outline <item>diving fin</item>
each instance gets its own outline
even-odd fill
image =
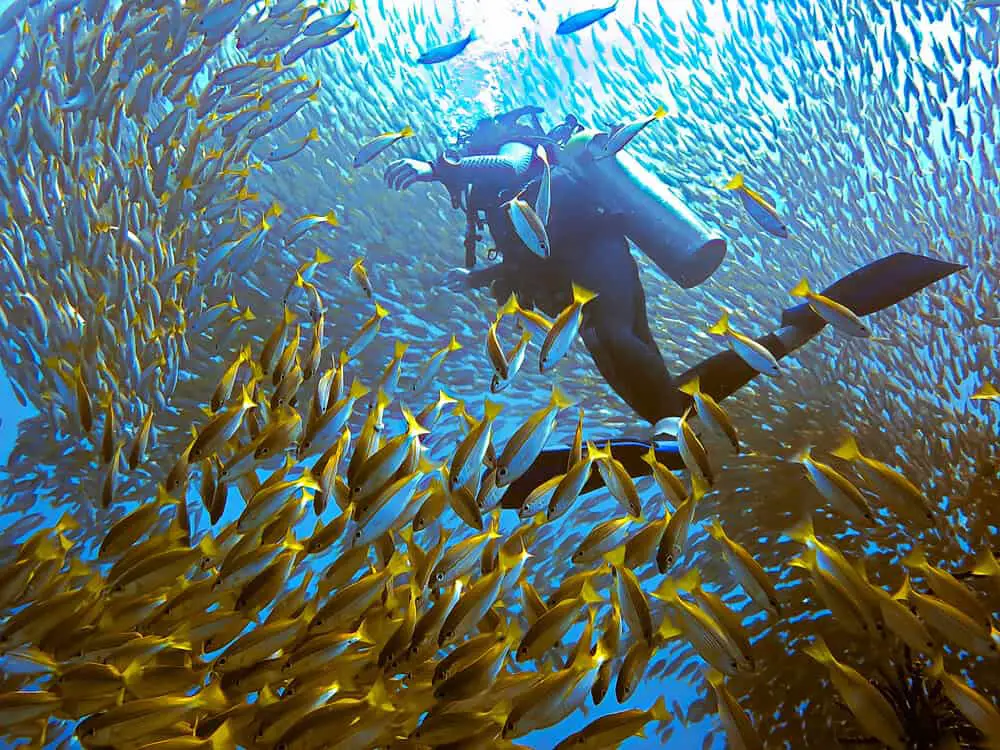
[[[865,316],[889,307],[905,299],[933,283],[966,268],[967,266],[905,252],[900,252],[875,261],[850,273],[822,291],[823,295],[847,307],[859,316]],[[781,326],[822,327],[823,322],[806,303],[782,311]]]
[[[501,506],[506,509],[519,509],[532,490],[552,477],[565,472],[571,447],[558,446],[544,450],[524,474],[509,485],[501,500]],[[628,438],[610,440],[612,456],[621,462],[629,474],[634,477],[652,474],[652,469],[642,458],[649,450],[650,442]],[[655,442],[655,454],[658,461],[672,470],[683,470],[684,466],[676,442]],[[580,494],[589,493],[603,486],[603,480],[599,472],[594,467]]]

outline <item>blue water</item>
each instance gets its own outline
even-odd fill
[[[417,185],[401,193],[385,187],[382,170],[396,157],[433,158],[476,119],[527,103],[542,105],[549,126],[570,112],[596,128],[648,115],[662,104],[669,113],[629,144],[628,151],[730,246],[724,264],[706,283],[686,291],[635,248],[653,335],[674,375],[724,346],[705,332],[728,309],[738,330],[757,335],[774,329],[781,310],[798,302],[787,293],[804,275],[818,289],[864,264],[902,249],[967,264],[968,270],[871,318],[875,341],[860,343],[829,331],[782,363],[782,379],[758,378],[725,404],[753,454],[733,457],[723,443],[709,445],[723,475],[698,521],[716,515],[765,565],[794,610],[787,619],[769,624],[736,584],[698,523],[683,568],[693,567],[742,614],[763,657],[761,677],[734,677],[729,686],[778,744],[826,747],[828,716],[844,725],[824,676],[798,648],[805,639],[845,635],[786,562],[801,550],[783,533],[805,512],[819,515],[818,528],[866,563],[876,584],[895,591],[902,577],[898,561],[918,537],[942,566],[959,568],[998,533],[983,465],[996,438],[996,405],[968,399],[983,383],[1000,381],[998,113],[1000,109],[1000,11],[925,0],[750,3],[746,0],[622,0],[610,17],[570,38],[553,34],[558,19],[592,6],[589,2],[370,0],[361,4],[359,29],[328,48],[311,51],[281,73],[322,80],[314,101],[248,152],[247,184],[256,195],[238,201],[247,226],[272,219],[274,227],[221,262],[219,271],[181,303],[215,305],[232,295],[257,318],[187,336],[191,353],[157,367],[155,349],[139,350],[146,379],[131,372],[125,343],[106,351],[131,433],[150,403],[158,417],[147,471],[129,477],[117,514],[149,495],[203,416],[201,409],[237,345],[252,340],[256,352],[278,318],[281,296],[297,268],[320,247],[334,256],[314,277],[326,307],[326,363],[370,315],[372,306],[347,276],[353,259],[364,256],[378,302],[391,313],[377,339],[350,373],[372,384],[388,360],[394,339],[408,342],[400,395],[430,354],[455,335],[462,344],[424,394],[405,395],[416,412],[441,386],[479,416],[491,374],[482,343],[497,306],[488,294],[443,291],[441,281],[462,262],[463,221],[440,186]],[[73,404],[52,374],[41,376],[45,347],[25,348],[18,337],[38,334],[9,262],[2,259],[9,373],[50,414],[19,406],[6,378],[0,378],[0,461],[18,445],[41,465],[36,506],[50,524],[99,481],[91,444],[79,434]],[[846,430],[856,434],[866,451],[900,468],[923,489],[957,533],[953,544],[913,530],[880,508],[878,530],[859,530],[829,512],[790,457],[808,445],[825,458]],[[695,715],[687,726],[675,718],[665,745],[652,724],[624,748],[725,747],[699,657],[676,641],[652,657],[680,665],[645,681],[622,707],[611,692],[602,705],[519,740],[532,748],[547,749],[597,716],[626,708],[647,709],[660,696]],[[500,447],[558,383],[584,410],[588,440],[647,435],[649,428],[603,381],[580,341],[550,374],[539,375],[537,341],[515,383],[494,398],[506,406],[494,442]],[[594,493],[577,513],[548,528],[548,547],[535,552],[534,583],[557,583],[568,567],[560,556],[598,521],[620,511],[605,493]],[[80,326],[96,325],[96,300],[77,301],[77,327],[55,313],[65,294],[42,297],[55,353],[75,365]],[[40,252],[36,232],[19,262],[41,296],[71,264],[59,254]],[[721,188],[738,170],[771,203],[790,231],[780,240],[754,205]],[[417,132],[359,170],[350,165],[363,143],[409,124]],[[460,56],[432,68],[413,64],[419,52],[474,31],[477,37]],[[64,205],[30,138],[25,162],[54,215]],[[340,226],[314,229],[293,244],[280,238],[294,218],[333,210]],[[231,35],[193,80],[198,93],[216,70],[245,62]],[[203,265],[228,238],[226,225],[204,222],[211,229],[192,242]],[[102,255],[74,266],[121,289],[122,272]],[[434,434],[432,456],[443,461],[464,430],[455,419]],[[984,662],[956,660],[948,669],[965,670],[981,689],[1000,691]],[[159,228],[170,207],[151,202],[159,243],[136,243],[180,253],[177,237]],[[14,150],[28,105],[23,102],[8,115],[3,140]],[[292,159],[268,163],[268,154],[312,133],[318,136]],[[193,472],[189,495],[197,531],[209,530]],[[142,130],[127,117],[119,158],[127,162]],[[231,173],[205,210],[215,211],[242,183]],[[50,82],[43,116],[70,95],[58,78]],[[150,123],[162,122],[175,105],[158,96],[149,106]],[[571,438],[576,408],[561,416],[552,442]],[[217,530],[237,517],[243,506],[234,490]],[[29,11],[40,34],[51,6],[43,0]],[[396,404],[386,415],[390,435],[403,426]],[[201,186],[194,187],[178,215],[187,221]],[[656,493],[646,478],[638,483],[648,510]],[[28,48],[22,43],[11,66],[22,71]],[[193,136],[193,119],[174,145],[181,149]],[[171,373],[181,371],[174,393],[164,393]],[[114,188],[146,205],[130,184]],[[43,47],[57,70],[59,46]],[[177,58],[159,44],[160,66]],[[0,88],[5,100],[16,77],[10,74]],[[21,198],[3,195],[3,214]],[[312,531],[311,513],[297,531]],[[845,653],[865,646],[845,640]],[[108,320],[118,332],[123,315]]]

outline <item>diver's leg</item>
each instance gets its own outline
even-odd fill
[[[860,315],[868,315],[896,304],[931,284],[965,268],[965,266],[909,253],[901,252],[873,262],[847,275],[822,291],[823,295],[845,305]],[[701,389],[718,400],[729,397],[759,374],[732,351],[725,351],[710,357],[681,375],[676,382],[683,383],[695,376],[699,376]],[[782,312],[782,327],[774,333],[755,339],[779,359],[785,357],[815,337],[826,324],[806,303]],[[682,412],[662,416],[679,416]]]
[[[582,337],[599,371],[611,387],[643,418],[654,423],[664,416],[683,409],[686,397],[675,388],[662,358],[654,343],[638,337],[631,326],[615,320],[592,320],[590,324],[581,330]]]

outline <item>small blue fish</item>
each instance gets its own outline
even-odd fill
[[[424,52],[417,58],[416,63],[426,65],[435,64],[449,60],[462,53],[471,42],[478,38],[474,29],[465,38],[438,46],[430,49]]]
[[[572,15],[562,20],[559,24],[556,31],[556,35],[566,35],[574,33],[583,29],[601,20],[611,13],[616,9],[618,3],[617,0],[611,6],[604,8],[598,8],[580,12]]]

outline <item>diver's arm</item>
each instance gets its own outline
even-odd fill
[[[535,153],[534,148],[522,143],[513,142],[502,145],[497,154],[469,156],[451,160],[442,155],[433,166],[435,180],[442,182],[447,186],[486,182],[512,188],[522,185],[530,179]]]
[[[385,174],[386,182],[395,189],[402,190],[417,182],[441,182],[452,192],[458,192],[468,184],[487,182],[497,185],[501,189],[519,187],[531,179],[535,149],[525,144],[512,142],[503,145],[497,154],[480,155],[449,159],[442,155],[434,163],[413,159],[401,159],[390,163]]]
[[[477,269],[456,268],[449,271],[445,279],[444,288],[454,291],[460,291],[481,288],[489,286],[506,275],[508,271],[503,268],[503,263],[497,263],[486,267]]]

